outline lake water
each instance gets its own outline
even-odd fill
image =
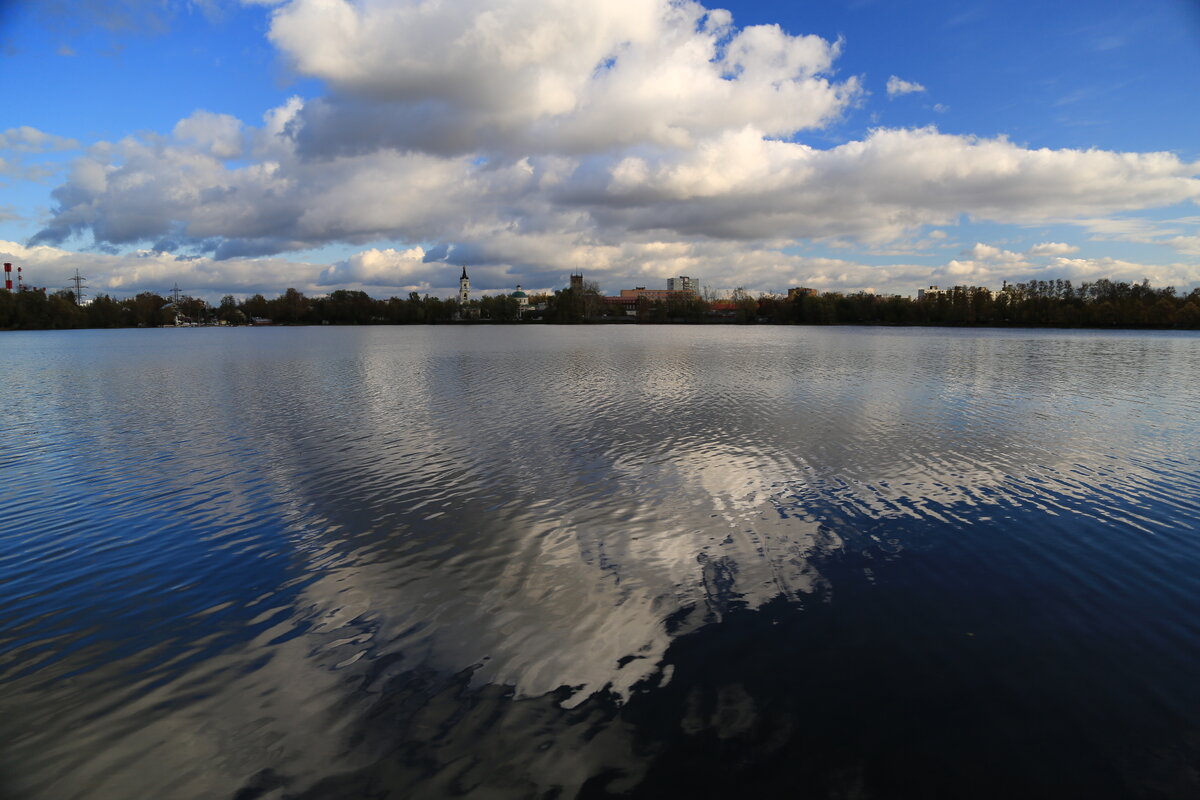
[[[0,334],[0,795],[16,798],[507,798],[550,797],[1195,798],[1200,794],[1200,342],[1197,334],[762,327],[476,327],[42,331]]]

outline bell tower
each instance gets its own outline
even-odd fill
[[[458,298],[460,306],[466,307],[469,299],[469,288],[470,290],[469,278],[464,264],[461,276],[459,281],[460,285],[459,296]]]

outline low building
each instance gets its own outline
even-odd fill
[[[650,302],[690,302],[699,298],[698,281],[688,276],[667,279],[668,289],[649,289],[643,286],[639,286],[632,289],[621,289],[618,296],[606,296],[601,298],[610,309],[618,305],[629,315],[635,315],[638,301],[644,299]]]
[[[696,298],[695,292],[669,289],[647,289],[643,287],[636,287],[632,289],[626,289],[620,290],[620,298],[633,298],[635,301],[643,297],[652,301],[689,300]]]
[[[624,296],[604,296],[599,298],[605,303],[607,307],[622,310],[627,316],[636,316],[637,296],[628,297]]]

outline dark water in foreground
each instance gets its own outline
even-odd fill
[[[1200,343],[1196,335],[786,328],[467,328],[176,330],[4,334],[0,410],[0,794],[23,798],[207,798],[636,797],[1193,798],[1200,795]]]

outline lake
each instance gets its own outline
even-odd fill
[[[0,794],[17,798],[380,798],[469,797],[1196,798],[1200,790],[1200,337],[1194,333],[776,327],[458,327],[81,330],[0,334]]]

